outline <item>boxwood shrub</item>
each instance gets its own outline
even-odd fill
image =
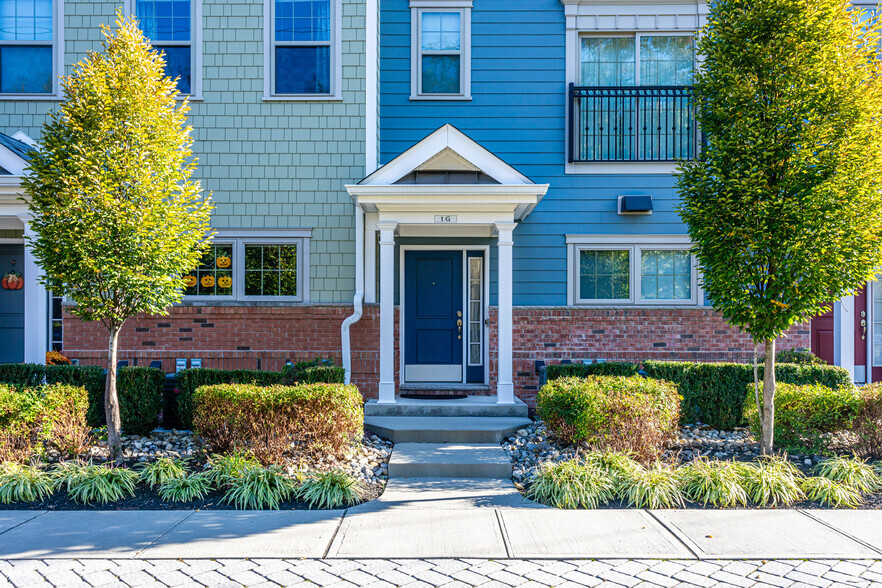
[[[300,383],[344,383],[345,377],[345,371],[343,367],[335,366],[334,361],[329,358],[324,359],[320,358],[315,358],[310,360],[298,362],[294,364],[285,365],[282,370],[282,383],[285,385],[294,385]]]
[[[11,461],[25,461],[42,450],[42,442],[47,442],[68,456],[86,449],[89,438],[89,429],[86,424],[87,394],[84,388],[61,384],[48,385],[37,388],[18,389],[0,383],[0,462]]]
[[[106,380],[106,372],[104,368],[97,366],[63,365],[52,365],[45,368],[47,383],[51,384],[55,383],[66,384],[85,388],[88,396],[88,403],[87,422],[93,428],[101,427],[105,421],[104,395]]]
[[[718,429],[731,429],[744,423],[744,389],[753,383],[753,368],[752,364],[672,362],[647,361],[643,363],[644,371],[650,378],[675,382],[683,399],[681,418],[684,423],[700,422]],[[777,364],[776,377],[778,381],[797,385],[818,384],[835,389],[852,389],[853,385],[849,372],[843,368],[835,366],[802,364]],[[763,378],[763,369],[760,365],[759,378]]]
[[[598,362],[600,363],[582,364],[555,364],[546,366],[546,376],[547,380],[551,380],[568,377],[585,377],[593,375],[612,376],[633,376],[637,375],[638,369],[638,365],[628,362]]]
[[[661,455],[665,442],[676,433],[679,418],[680,400],[676,386],[669,382],[639,377],[591,376],[586,378],[563,378],[549,381],[540,390],[537,400],[537,412],[553,433],[565,443],[586,442],[595,449],[631,452],[639,460],[647,462]]]
[[[161,369],[146,367],[123,367],[118,370],[117,386],[120,408],[122,429],[125,434],[146,435],[158,426],[165,375]],[[103,389],[101,395],[101,405],[103,408]]]
[[[295,444],[305,451],[326,451],[337,452],[352,441],[360,439],[363,429],[363,399],[356,386],[336,384],[306,384],[294,386],[275,386],[263,387],[251,384],[224,384],[199,387],[193,397],[193,413],[194,431],[210,443],[215,452],[238,450],[251,451],[263,464],[280,463],[284,454]]]
[[[183,427],[189,429],[193,429],[193,411],[192,404],[195,390],[203,386],[209,386],[221,384],[252,384],[260,386],[269,386],[281,384],[282,376],[279,372],[256,370],[228,370],[205,368],[184,369],[177,373],[179,394],[178,401],[179,416]]]
[[[819,384],[797,385],[777,381],[775,393],[775,415],[774,432],[775,444],[784,449],[801,451],[807,449],[817,453],[821,452],[826,448],[821,435],[850,428],[861,408],[861,398],[855,387],[843,387],[832,389]],[[756,436],[760,436],[760,427],[754,387],[751,383],[747,391],[745,406],[746,417]]]
[[[0,384],[4,384],[18,388],[31,388],[39,386],[44,382],[45,374],[45,366],[41,364],[17,363],[11,364],[0,364]]]

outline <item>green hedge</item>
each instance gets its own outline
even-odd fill
[[[664,448],[664,443],[675,434],[679,418],[680,399],[675,385],[669,382],[640,377],[590,376],[586,378],[562,378],[549,381],[541,389],[537,398],[537,412],[555,435],[565,443],[587,442],[594,449],[621,451],[630,453],[642,461],[649,461],[660,456]]]
[[[835,390],[820,384],[797,385],[778,382],[775,391],[775,409],[774,438],[776,446],[792,451],[802,451],[807,449],[813,452],[823,452],[826,446],[821,435],[851,428],[861,409],[862,399],[855,387],[841,387]],[[761,435],[754,387],[751,385],[747,391],[745,410],[745,415],[757,438]]]
[[[89,439],[89,430],[86,424],[87,396],[84,388],[62,384],[55,384],[31,388],[20,388],[0,383],[0,462],[15,461],[25,462],[42,453],[44,441],[67,455],[79,453],[87,447]]]
[[[87,392],[89,401],[88,406],[87,421],[90,427],[96,428],[102,426],[105,422],[104,394],[106,383],[106,373],[104,368],[97,366],[63,365],[52,365],[45,368],[47,384],[57,383],[83,387]]]
[[[41,364],[34,364],[20,363],[18,364],[0,364],[0,384],[4,384],[18,388],[33,388],[42,385],[45,377],[45,366]]]
[[[315,359],[285,365],[282,370],[282,383],[285,385],[294,385],[302,383],[343,383],[345,379],[345,371],[343,367],[335,366],[333,359],[327,359],[313,358]]]
[[[160,369],[147,367],[123,367],[118,370],[117,386],[120,408],[122,429],[125,434],[146,435],[158,426],[161,407],[165,376],[164,372]],[[101,396],[103,405],[103,390]]]
[[[354,441],[360,440],[363,430],[363,399],[356,386],[336,384],[307,384],[295,386],[259,386],[251,384],[227,384],[199,387],[193,396],[194,430],[209,443],[214,451],[219,452],[241,449],[251,451],[262,463],[281,463],[284,455],[291,450],[292,444],[298,445],[301,450],[339,453]]]
[[[599,363],[581,364],[560,364],[548,365],[546,368],[546,376],[547,380],[552,380],[569,377],[585,377],[594,375],[603,376],[621,376],[626,377],[638,375],[638,365],[628,362],[597,362]]]
[[[731,429],[744,423],[744,389],[753,383],[753,368],[752,364],[671,362],[647,361],[643,363],[644,371],[650,378],[675,382],[683,399],[681,418],[683,423],[700,422],[718,429]],[[818,384],[833,389],[851,389],[853,385],[849,372],[842,367],[823,365],[789,364],[777,364],[776,369],[777,381],[798,385]],[[759,378],[763,378],[763,369],[760,365]]]
[[[210,386],[224,384],[253,384],[259,386],[268,386],[277,385],[282,382],[282,374],[278,372],[255,370],[228,370],[204,368],[182,370],[177,373],[179,394],[178,401],[179,416],[183,427],[187,429],[193,429],[193,411],[192,404],[195,391],[202,386]]]

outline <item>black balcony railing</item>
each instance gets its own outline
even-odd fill
[[[698,134],[690,87],[683,86],[631,87],[578,87],[572,84],[569,88],[570,130],[569,134],[569,162],[671,162],[694,159],[698,150]]]

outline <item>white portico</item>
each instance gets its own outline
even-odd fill
[[[548,190],[548,184],[536,184],[454,127],[446,124],[359,183],[345,187],[364,215],[364,298],[367,303],[376,302],[378,283],[380,310],[380,363],[379,404],[396,403],[395,361],[399,361],[398,385],[418,383],[429,389],[434,384],[496,383],[497,404],[515,403],[512,376],[512,254],[516,224],[529,215]],[[497,373],[490,374],[489,339],[490,279],[497,281]],[[395,357],[395,315],[396,277],[399,285],[399,358]],[[496,272],[490,272],[491,247],[495,246]],[[400,252],[396,266],[396,245]]]

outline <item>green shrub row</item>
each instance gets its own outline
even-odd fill
[[[211,444],[214,451],[246,450],[252,453],[263,463],[281,463],[283,455],[294,446],[306,451],[316,450],[337,452],[344,446],[360,438],[363,431],[363,399],[356,386],[339,384],[303,384],[295,386],[262,386],[251,384],[223,384],[198,387],[193,397],[193,417],[194,431]]]
[[[300,383],[343,383],[345,376],[344,368],[334,365],[328,360],[312,360],[307,362],[300,362],[291,366],[285,366],[281,373],[261,370],[229,370],[202,368],[182,370],[177,373],[179,394],[178,401],[179,415],[183,428],[193,429],[193,397],[196,390],[203,386],[211,386],[223,384],[250,384],[259,386],[294,385]]]
[[[543,386],[537,397],[537,412],[555,435],[565,443],[587,442],[593,449],[625,451],[646,462],[661,456],[665,444],[676,432],[679,419],[680,401],[675,385],[669,382],[640,377],[590,376],[586,378],[574,377],[552,380]]]
[[[555,364],[546,366],[546,374],[547,380],[551,380],[568,377],[578,377],[582,378],[593,375],[604,376],[636,376],[638,372],[638,365],[628,362],[597,362],[599,363],[582,364],[578,363],[574,364]]]
[[[21,389],[34,388],[41,385],[44,381],[48,384],[62,384],[85,388],[88,398],[87,421],[90,427],[99,427],[105,424],[104,396],[106,380],[105,370],[98,366],[22,364],[2,364],[0,368],[0,384],[6,384]],[[164,374],[160,369],[145,367],[123,367],[118,370],[117,389],[120,405],[122,429],[126,434],[146,435],[158,426],[164,383]]]
[[[86,415],[88,403],[85,388],[61,384],[54,384],[31,388],[16,388],[0,383],[0,463],[8,461],[23,462],[42,452],[44,441],[66,455],[76,454],[84,450],[88,444],[90,432],[86,422]]]

